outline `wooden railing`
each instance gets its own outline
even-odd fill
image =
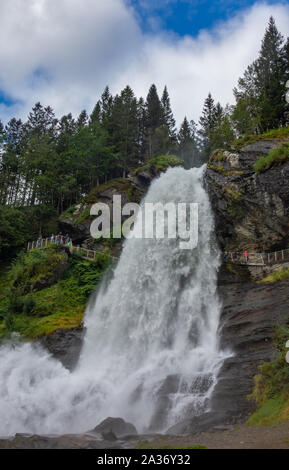
[[[74,246],[71,239],[69,239],[70,245],[60,239],[58,243],[56,240],[52,241],[51,242],[51,238],[44,238],[37,241],[33,241],[28,243],[27,247],[27,251],[46,248],[50,246],[54,246],[67,247],[70,251],[70,252],[75,254],[85,259],[94,260],[96,256],[97,251],[87,249],[79,245]]]
[[[259,266],[287,262],[285,261],[289,261],[289,249],[284,249],[286,250],[282,250],[269,253],[261,253],[249,252],[248,260],[247,262],[243,254],[236,252],[223,252],[224,261],[236,264],[240,264],[261,265]],[[65,246],[69,248],[70,252],[76,254],[85,259],[92,260],[96,258],[97,251],[87,249],[79,245],[74,246],[71,239],[69,239],[70,243],[70,247],[69,245],[60,239],[58,244],[55,239],[53,243],[50,238],[45,238],[38,241],[29,242],[27,248],[27,252],[35,249],[46,248],[51,245],[53,245],[65,247]]]
[[[248,263],[246,260],[244,255],[237,252],[224,252],[224,261],[231,262],[237,264],[246,264],[263,265],[267,265],[286,262],[289,261],[289,249],[282,250],[268,253],[248,253]]]

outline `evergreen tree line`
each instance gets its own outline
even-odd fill
[[[15,118],[11,119],[5,127],[0,123],[1,154],[0,159],[0,204],[17,207],[41,205],[53,207],[60,213],[96,186],[113,178],[127,176],[128,172],[157,155],[173,153],[181,157],[187,167],[198,166],[207,161],[211,151],[217,148],[230,148],[230,143],[236,138],[248,133],[258,133],[288,124],[288,105],[285,99],[285,84],[289,77],[289,37],[285,43],[271,16],[263,39],[258,58],[247,69],[234,90],[236,105],[223,107],[208,93],[198,125],[185,117],[178,131],[177,129],[166,86],[160,99],[155,84],[150,87],[146,100],[136,98],[132,89],[128,86],[119,94],[112,96],[107,86],[90,115],[84,110],[75,120],[70,113],[57,120],[51,106],[43,107],[39,102],[34,106],[25,123]]]

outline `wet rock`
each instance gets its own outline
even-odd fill
[[[13,437],[4,439],[0,439],[0,449],[118,449],[122,448],[120,444],[109,440],[101,440],[92,435],[84,434],[71,434],[56,436],[35,435],[23,434],[17,434]]]
[[[234,355],[225,361],[219,373],[218,381],[213,393],[211,404],[211,410],[225,410],[229,415],[229,423],[243,423],[256,408],[255,402],[248,399],[248,395],[252,392],[254,375],[259,374],[258,365],[273,360],[277,354],[273,340],[277,324],[288,324],[289,300],[288,290],[289,286],[289,279],[283,282],[258,284],[249,282],[245,283],[223,285],[218,288],[223,304],[220,329],[221,347],[231,349]]]
[[[195,417],[184,420],[171,427],[167,430],[166,434],[171,435],[176,435],[197,434],[201,432],[207,431],[211,429],[215,426],[219,424],[223,424],[226,419],[224,412],[218,412],[212,411],[214,412],[207,412]]]
[[[117,438],[123,437],[129,435],[138,435],[137,431],[134,425],[130,423],[126,422],[121,418],[116,418],[108,417],[93,429],[93,433],[101,434],[103,437],[109,434],[113,434]]]
[[[60,329],[55,331],[48,336],[41,337],[40,343],[57,359],[67,368],[71,370],[74,368],[79,358],[80,352],[82,347],[85,329],[81,327],[76,328],[68,329]]]

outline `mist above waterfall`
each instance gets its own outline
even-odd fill
[[[104,283],[89,304],[85,318],[87,331],[79,363],[74,371],[70,372],[40,347],[28,343],[15,345],[7,344],[0,348],[0,435],[9,435],[18,432],[57,433],[86,431],[108,416],[119,416],[135,424],[139,431],[154,430],[163,431],[180,420],[200,414],[209,409],[210,397],[216,383],[218,371],[227,353],[219,350],[218,335],[220,304],[216,291],[217,274],[220,258],[214,239],[214,224],[208,196],[202,184],[203,167],[186,170],[179,168],[172,168],[152,182],[144,202],[199,203],[199,234],[197,247],[192,250],[181,250],[178,239],[138,239],[130,238],[125,241],[121,256],[109,283]]]

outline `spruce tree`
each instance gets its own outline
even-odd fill
[[[158,143],[158,138],[156,134],[156,130],[163,124],[163,112],[161,102],[159,98],[155,84],[152,84],[149,90],[146,101],[146,158],[150,159],[160,151]]]
[[[194,121],[189,122],[186,116],[182,123],[177,137],[178,143],[178,154],[184,161],[186,168],[197,167],[200,163],[198,146],[196,132],[196,125]]]
[[[77,121],[76,126],[78,130],[79,130],[85,126],[87,125],[88,121],[88,116],[86,110],[83,110],[79,115]]]
[[[162,95],[161,102],[163,113],[163,124],[167,126],[168,130],[168,135],[172,142],[176,140],[176,136],[175,121],[171,108],[169,95],[167,89],[166,85],[165,87]]]
[[[234,88],[234,93],[237,103],[232,117],[236,124],[237,131],[241,134],[245,132],[263,132],[271,128],[275,128],[285,124],[286,120],[285,116],[286,114],[285,92],[286,64],[285,51],[283,45],[284,39],[277,29],[274,18],[270,17],[262,42],[258,58],[247,68],[243,77],[238,80],[238,88]]]
[[[209,92],[208,96],[205,100],[203,108],[202,114],[199,120],[200,128],[198,132],[201,138],[201,145],[202,155],[205,162],[208,158],[212,149],[212,135],[215,128],[216,122],[216,108],[211,93]]]
[[[98,101],[95,106],[91,114],[89,119],[90,123],[94,122],[95,123],[100,123],[101,121],[101,105],[100,101]]]

